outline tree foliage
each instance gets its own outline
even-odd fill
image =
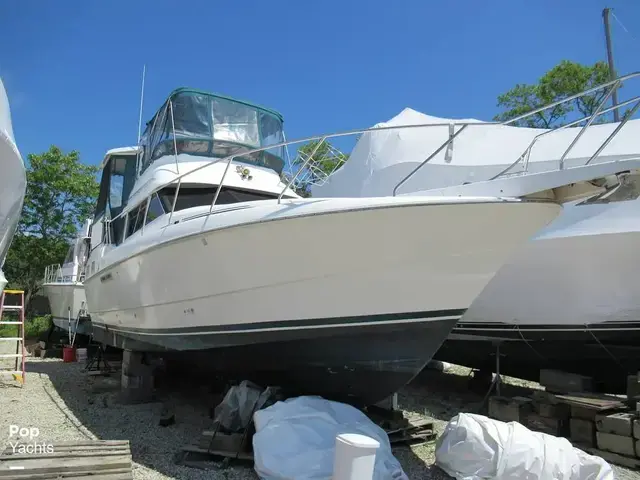
[[[542,76],[536,84],[518,84],[512,89],[498,97],[498,106],[504,111],[493,118],[497,121],[506,121],[527,113],[541,107],[572,96],[595,86],[605,83],[609,80],[609,69],[607,64],[603,62],[598,62],[590,66],[564,60]],[[544,111],[520,121],[515,122],[511,125],[540,128],[551,128],[568,123],[572,114],[577,114],[578,118],[591,115],[607,92],[607,88]],[[598,123],[606,121],[603,115],[594,120]]]
[[[74,239],[78,228],[92,214],[99,188],[96,178],[97,167],[84,165],[80,161],[78,152],[74,151],[65,154],[57,146],[51,146],[48,151],[41,154],[30,154],[27,172],[27,188],[20,222],[4,265],[4,270],[11,287],[26,289],[28,299],[37,292],[40,286],[45,267],[51,264],[62,263],[69,246],[69,242]]]
[[[22,216],[19,228],[20,232],[29,235],[36,235],[43,238],[52,238],[64,240],[74,239],[78,227],[92,214],[99,189],[95,176],[99,167],[85,165],[80,162],[78,152],[74,150],[65,155],[57,146],[51,146],[49,150],[41,154],[30,154],[27,175],[27,188]]]
[[[309,197],[311,184],[316,183],[332,173],[339,168],[348,159],[348,155],[341,152],[326,140],[322,143],[318,140],[314,140],[309,142],[298,149],[297,156],[292,162],[292,170],[295,172],[304,167],[304,169],[298,177],[295,187],[296,193],[304,197]]]

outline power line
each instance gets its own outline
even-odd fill
[[[631,33],[625,26],[622,22],[615,14],[612,10],[610,12],[613,17],[624,31],[635,41],[640,43],[640,40]]]

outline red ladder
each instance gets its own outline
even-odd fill
[[[20,290],[4,290],[0,296],[0,325],[16,325],[18,328],[18,336],[14,337],[0,337],[0,341],[12,341],[16,342],[16,354],[0,354],[0,359],[5,358],[15,358],[15,365],[13,370],[5,368],[0,368],[0,374],[9,374],[23,386],[25,382],[25,368],[26,360],[25,337],[24,291]],[[15,305],[5,304],[8,296],[19,296],[20,300],[20,305]],[[18,320],[7,320],[3,319],[3,314],[9,312],[18,315]]]

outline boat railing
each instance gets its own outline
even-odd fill
[[[305,188],[309,185],[321,186],[348,160],[348,156],[329,142],[328,141],[322,150],[313,155],[302,149],[299,149],[294,160],[288,163],[288,173],[282,176],[285,183],[290,179],[294,177],[298,167],[306,163],[307,167],[290,186],[295,190]]]
[[[60,281],[59,278],[62,278],[62,270],[60,264],[53,264],[46,267],[45,270],[43,282],[46,283],[56,283]]]
[[[63,269],[60,264],[53,264],[46,267],[43,280],[43,283],[62,283],[79,282],[83,282],[85,275],[83,271],[81,274],[64,275]]]
[[[640,76],[640,72],[636,72],[597,86],[580,93],[538,108],[509,120],[500,122],[449,122],[383,126],[350,130],[289,140],[266,146],[248,150],[225,157],[213,159],[185,172],[176,175],[168,181],[157,186],[148,193],[141,230],[144,233],[150,201],[155,194],[166,187],[176,185],[168,218],[167,225],[171,225],[183,178],[216,164],[225,164],[224,172],[218,184],[210,205],[209,214],[213,212],[233,160],[246,156],[272,149],[316,142],[311,152],[300,157],[297,170],[282,181],[283,187],[276,199],[279,205],[287,192],[305,175],[312,175],[319,167],[313,163],[317,161],[316,155],[327,140],[384,131],[446,127],[450,130],[448,138],[393,188],[393,197],[397,194],[399,188],[427,163],[442,151],[450,146],[454,140],[470,127],[481,128],[500,125],[507,126],[516,124],[548,110],[602,90],[604,94],[600,99],[597,107],[591,115],[562,126],[543,131],[533,139],[523,153],[513,163],[493,177],[485,180],[493,180],[509,173],[516,165],[522,163],[525,170],[517,174],[526,173],[532,148],[541,137],[586,122],[560,158],[558,168],[565,169],[565,159],[584,133],[592,124],[597,117],[631,104],[635,104],[625,114],[622,120],[585,163],[587,165],[600,155],[604,149],[640,107],[640,96],[636,96],[613,107],[603,108],[615,89],[619,88],[625,81]],[[103,223],[108,224],[129,214],[129,209],[125,209],[114,218],[104,218]],[[172,107],[169,111],[173,133],[173,138],[176,139],[175,127]],[[113,243],[110,230],[106,228],[106,243]],[[326,146],[332,155],[344,154],[337,149],[331,150],[330,144]],[[173,149],[175,164],[179,164],[177,149]],[[336,171],[338,167],[334,167],[332,171]]]
[[[540,107],[511,119],[499,123],[499,125],[510,126],[539,115],[546,111],[551,110],[597,92],[603,92],[592,114],[566,124],[545,131],[533,138],[523,153],[511,164],[494,176],[487,180],[493,180],[506,175],[517,165],[522,164],[523,168],[519,175],[528,173],[531,151],[538,140],[542,137],[586,122],[578,132],[575,137],[559,159],[558,169],[562,171],[565,167],[565,161],[568,155],[586,131],[592,125],[596,118],[629,105],[634,104],[624,115],[622,120],[608,137],[601,143],[593,154],[586,161],[583,165],[587,165],[597,158],[611,141],[619,132],[640,107],[640,96],[636,96],[606,109],[602,108],[611,97],[615,90],[619,89],[626,81],[640,76],[640,72],[634,72],[591,88],[579,93]],[[464,125],[407,175],[397,183],[393,190],[393,197],[397,194],[398,189],[404,184],[427,163],[433,159],[437,154],[452,143],[455,137],[459,136],[470,124]],[[472,125],[485,125],[485,122]],[[462,124],[454,124],[454,127]]]

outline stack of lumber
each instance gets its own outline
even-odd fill
[[[120,441],[87,440],[87,441],[46,444],[23,444],[14,449],[9,446],[0,456],[0,479],[25,480],[37,479],[41,480],[66,478],[79,479],[132,480],[132,459],[128,440]]]

